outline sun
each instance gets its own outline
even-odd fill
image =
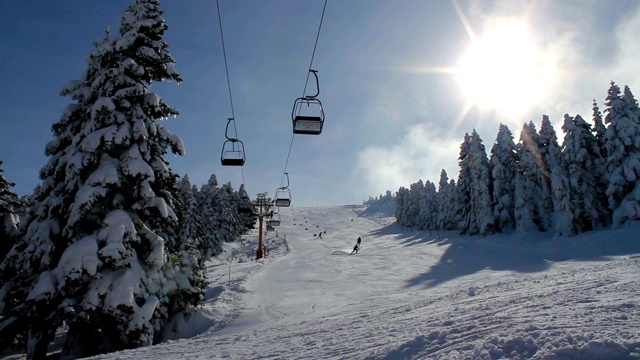
[[[552,56],[538,48],[523,19],[511,18],[495,19],[478,38],[470,31],[471,45],[461,58],[455,72],[462,90],[465,94],[468,102],[467,109],[475,105],[482,111],[495,111],[505,117],[516,120],[534,105],[540,103],[552,85],[555,73],[555,62]]]

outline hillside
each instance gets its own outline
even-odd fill
[[[640,359],[640,281],[637,274],[640,263],[639,223],[622,229],[595,232],[568,239],[551,238],[547,234],[463,237],[454,232],[430,233],[402,229],[389,219],[359,216],[360,207],[344,207],[282,208],[282,225],[265,237],[269,252],[267,259],[254,261],[257,232],[245,237],[242,244],[234,244],[208,268],[210,282],[206,305],[188,325],[180,328],[179,333],[187,338],[165,342],[156,346],[96,357],[105,359],[393,359]],[[359,235],[362,239],[361,253],[349,255]],[[285,237],[290,248],[288,253],[283,243]]]

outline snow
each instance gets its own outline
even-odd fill
[[[391,218],[358,216],[362,207],[281,208],[281,226],[265,234],[268,258],[255,261],[256,229],[239,243],[225,244],[225,252],[208,264],[209,285],[204,306],[167,341],[158,345],[99,356],[95,359],[278,359],[282,358],[313,359],[640,359],[640,310],[638,268],[640,262],[639,223],[615,229],[586,233],[567,239],[543,233],[465,237],[453,232],[413,232],[399,227]],[[363,238],[359,254],[348,256],[359,235]],[[324,230],[321,240],[315,235]]]

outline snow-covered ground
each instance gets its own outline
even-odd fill
[[[402,229],[389,218],[359,216],[362,207],[281,208],[282,223],[275,232],[266,232],[268,258],[254,261],[257,231],[245,237],[242,244],[234,244],[208,268],[210,283],[205,306],[191,323],[178,331],[186,338],[167,341],[159,345],[96,357],[102,359],[486,359],[640,359],[640,223],[622,229],[595,232],[568,239],[550,239],[548,234],[465,237],[453,232],[429,233]],[[360,254],[349,255],[359,235],[363,239]],[[290,249],[286,250],[285,237]]]

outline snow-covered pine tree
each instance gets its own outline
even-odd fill
[[[438,198],[436,188],[434,183],[428,180],[427,180],[425,184],[425,208],[429,210],[424,213],[425,224],[425,228],[429,230],[434,230],[438,229],[438,215],[439,209]]]
[[[612,81],[606,101],[605,122],[608,126],[606,132],[606,142],[608,186],[607,193],[609,206],[613,213],[613,224],[617,225],[632,220],[640,220],[640,124],[639,116],[640,110],[637,102],[628,86],[625,86],[623,95],[621,97],[619,87]]]
[[[391,216],[395,215],[396,207],[394,194],[388,189],[385,194],[378,197],[373,198],[369,197],[370,198],[362,203],[367,206],[363,213],[368,215]]]
[[[449,180],[447,172],[442,168],[440,176],[438,192],[439,209],[438,210],[438,229],[447,230],[452,230],[456,229],[456,195],[455,180],[453,179]]]
[[[217,227],[218,221],[217,217],[219,213],[217,209],[218,205],[218,183],[216,175],[213,173],[207,183],[203,185],[197,195],[197,201],[204,224],[204,230],[205,234],[201,244],[202,248],[201,250],[206,259],[218,254],[222,251],[222,244],[219,236]]]
[[[177,115],[177,111],[165,104],[158,95],[147,91],[149,84],[169,80],[182,81],[172,66],[174,62],[162,37],[167,28],[156,0],[136,0],[125,11],[120,28],[121,38],[98,43],[87,59],[88,67],[80,81],[71,82],[61,93],[70,96],[76,102],[68,106],[57,123],[53,125],[54,139],[45,148],[50,160],[41,171],[42,184],[35,196],[34,214],[23,239],[14,246],[1,266],[2,274],[16,274],[7,283],[10,289],[3,296],[22,300],[19,305],[11,307],[12,321],[0,325],[0,329],[9,329],[16,324],[28,324],[16,327],[28,335],[27,358],[43,358],[56,329],[64,321],[69,326],[61,358],[73,358],[121,349],[149,345],[160,338],[166,318],[184,309],[172,308],[171,298],[178,293],[180,279],[173,277],[166,244],[176,228],[177,218],[172,208],[176,177],[163,158],[169,148],[176,154],[184,154],[183,142],[156,121]]]
[[[407,212],[406,218],[407,222],[405,225],[411,227],[416,227],[420,230],[422,227],[420,215],[421,213],[420,205],[421,207],[421,199],[424,192],[424,185],[421,179],[419,181],[410,185]]]
[[[402,226],[407,226],[407,217],[409,202],[409,194],[410,196],[409,189],[404,187],[400,187],[396,193],[395,197],[396,207],[396,214],[395,214],[397,222]]]
[[[471,193],[473,217],[475,218],[473,226],[469,228],[468,234],[489,234],[495,232],[492,202],[492,183],[491,170],[485,148],[479,135],[474,128],[471,137],[469,155],[471,159],[471,169],[470,174],[473,181],[473,189]]]
[[[178,293],[171,298],[172,309],[188,308],[178,302],[184,302],[188,304],[202,304],[207,283],[204,264],[205,260],[200,250],[204,231],[203,221],[199,212],[193,187],[190,182],[189,178],[186,174],[180,181],[174,203],[175,212],[178,218],[179,230],[176,243],[166,242],[170,252],[170,259],[177,278]],[[175,321],[179,322],[189,316],[191,312],[186,312]]]
[[[493,215],[495,219],[495,226],[497,231],[515,229],[514,199],[515,187],[514,179],[516,178],[518,162],[516,151],[516,147],[512,133],[506,124],[500,124],[496,140],[491,150],[490,164],[492,173],[493,185],[493,191],[492,195],[493,199]]]
[[[594,98],[593,103],[592,111],[593,109],[592,117],[593,125],[592,130],[596,140],[597,145],[600,150],[601,156],[603,159],[607,159],[606,150],[606,127],[603,122],[602,114]]]
[[[543,115],[540,130],[538,136],[533,139],[537,142],[537,148],[539,152],[537,158],[541,172],[541,177],[539,181],[541,188],[541,192],[538,196],[537,201],[537,212],[540,219],[543,231],[553,228],[553,194],[551,188],[551,170],[560,162],[561,154],[561,150],[557,140],[557,135],[547,115]]]
[[[3,174],[4,169],[0,168],[0,263],[4,259],[6,255],[17,240],[19,233],[19,225],[20,219],[16,212],[20,206],[20,201],[16,193],[15,193],[10,189],[16,184],[7,181]],[[4,163],[0,160],[0,166]],[[2,311],[0,305],[0,312]]]
[[[238,193],[238,200],[237,198],[238,205],[238,211],[240,216],[240,220],[243,226],[245,232],[251,229],[255,229],[256,217],[253,213],[253,208],[251,204],[251,200],[247,192],[245,184],[241,184]]]
[[[514,193],[515,199],[514,205],[515,205],[514,211],[516,223],[516,229],[521,232],[540,231],[546,230],[542,225],[542,221],[538,213],[537,198],[542,192],[542,187],[540,181],[544,176],[539,165],[539,153],[536,142],[537,135],[535,125],[531,122],[528,124],[524,124],[521,131],[520,140],[516,147],[518,160],[519,158],[518,171],[515,181],[515,189]]]
[[[218,219],[217,228],[217,233],[221,241],[228,242],[235,242],[247,230],[241,220],[238,210],[238,197],[233,189],[232,184],[229,182],[223,185],[219,190],[217,194],[217,202],[218,206],[216,207],[217,213],[216,218]]]
[[[605,163],[601,156],[595,137],[591,131],[590,125],[579,115],[574,118],[565,114],[563,128],[565,135],[562,155],[570,186],[570,197],[573,222],[576,233],[590,231],[605,226],[608,215],[605,204],[600,202],[599,192],[603,190],[598,187],[599,179],[605,175]]]
[[[606,192],[608,185],[607,167],[606,132],[606,128],[604,124],[602,114],[594,98],[593,103],[593,113],[592,117],[593,123],[592,131],[603,162],[603,168],[601,174],[602,175],[597,181],[597,196],[601,204],[607,204],[607,207],[604,220],[605,227],[611,225],[611,216],[612,212],[608,206],[608,200]]]
[[[463,234],[470,228],[471,204],[471,184],[470,167],[468,166],[469,160],[470,137],[468,133],[465,133],[463,142],[461,144],[459,158],[458,157],[459,170],[458,179],[456,185],[456,216],[457,226]]]

